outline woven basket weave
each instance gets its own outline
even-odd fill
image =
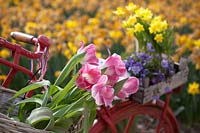
[[[1,113],[0,114],[0,132],[3,133],[48,133],[47,131],[41,130],[36,129],[26,124],[16,121],[12,120],[5,115]]]
[[[32,127],[31,126],[21,122],[15,121],[11,119],[5,115],[1,113],[0,114],[0,132],[3,133],[47,133],[50,131],[40,130],[36,129]],[[81,118],[78,122],[77,124],[73,124],[68,130],[68,131],[65,132],[67,133],[76,133],[80,132],[83,128],[83,119]]]
[[[29,125],[26,124],[18,121],[15,121],[10,118],[6,116],[8,108],[13,104],[22,100],[23,97],[19,97],[14,100],[10,100],[12,96],[16,93],[16,91],[0,86],[0,133],[48,133],[48,131],[40,130],[34,128]],[[80,132],[83,128],[83,115],[76,124],[75,122],[68,130],[67,133],[76,133]],[[18,110],[17,107],[14,111],[13,109],[12,115],[17,115]]]
[[[11,105],[16,103],[22,100],[23,97],[22,96],[17,98],[13,100],[11,100],[11,98],[16,92],[16,91],[6,88],[5,88],[1,86],[0,87],[0,113],[7,114],[7,111],[8,109]],[[17,107],[14,111],[13,109],[12,115],[16,115],[18,111],[18,109]]]

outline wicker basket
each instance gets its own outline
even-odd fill
[[[47,131],[39,130],[32,127],[26,124],[16,121],[12,120],[5,115],[1,113],[0,114],[0,132],[3,133],[48,133]]]
[[[17,98],[14,100],[10,100],[12,96],[16,93],[16,91],[0,86],[0,133],[47,133],[48,131],[43,130],[39,130],[34,128],[27,124],[17,121],[15,121],[10,118],[6,116],[8,108],[13,104],[22,100],[23,98],[22,96]],[[66,132],[71,133],[76,133],[80,132],[83,128],[83,115],[76,124],[75,122]],[[17,115],[18,111],[17,107],[14,111],[13,109],[12,115]]]
[[[1,113],[0,114],[0,132],[3,133],[47,133],[50,131],[40,130],[36,129],[32,127],[31,126],[21,122],[17,121],[15,121],[11,119],[5,115]],[[83,121],[82,116],[81,119],[76,123],[78,124],[74,124],[68,129],[69,130],[65,132],[67,133],[76,133],[80,132],[83,128]]]
[[[0,87],[0,113],[7,114],[7,111],[8,109],[11,105],[16,103],[22,100],[23,97],[22,96],[17,98],[13,100],[11,100],[11,98],[16,92],[16,91],[6,88],[5,88],[1,86]],[[12,114],[15,115],[17,114],[18,109],[16,108],[17,109],[13,110]]]

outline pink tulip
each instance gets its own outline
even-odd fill
[[[114,75],[107,75],[108,79],[107,84],[113,86],[115,85],[115,82],[116,84],[119,79],[119,76],[112,74]]]
[[[114,90],[112,86],[107,85],[108,77],[106,75],[102,75],[98,82],[94,85],[93,85],[91,89],[92,95],[93,99],[94,98],[97,105],[101,105],[105,104],[105,106],[112,106],[112,102],[114,97]]]
[[[118,54],[113,54],[113,55],[107,58],[105,62],[104,67],[107,67],[108,69],[106,71],[107,74],[110,75],[114,74],[119,76],[123,76],[126,72],[125,63],[121,60],[121,56],[117,55]]]
[[[76,81],[76,84],[79,88],[84,89],[90,91],[90,90],[92,86],[92,85],[96,84],[99,79],[101,75],[101,71],[99,67],[95,65],[88,64],[84,64],[86,65],[83,65],[81,69],[79,71],[79,75]]]
[[[124,99],[125,98],[132,94],[136,93],[138,91],[139,87],[139,80],[135,77],[129,77],[122,87],[122,89],[118,92],[117,97],[121,98],[119,99]]]
[[[86,52],[86,54],[84,58],[81,63],[82,64],[83,64],[90,63],[88,64],[98,65],[98,58],[96,56],[96,48],[94,44],[91,44],[85,47],[84,46],[83,42],[80,43],[81,46],[79,50],[77,51],[78,55],[80,53]]]
[[[105,73],[103,74],[108,75],[109,84],[112,85],[114,85],[118,80],[120,76],[124,76],[126,74],[126,70],[124,62],[121,60],[121,56],[117,55],[118,54],[113,54],[113,55],[108,57],[105,61],[105,62],[102,67],[104,69],[106,69]]]

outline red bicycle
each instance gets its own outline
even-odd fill
[[[185,64],[180,63],[179,67],[179,71],[169,80],[163,83],[162,82],[157,85],[146,88],[140,88],[139,92],[131,96],[125,101],[115,104],[112,108],[108,108],[104,106],[100,107],[97,111],[96,121],[92,127],[89,132],[92,133],[96,133],[111,132],[115,133],[120,132],[128,133],[133,132],[140,132],[144,133],[149,132],[154,132],[161,133],[159,132],[172,133],[179,133],[179,127],[176,118],[173,113],[169,105],[170,101],[170,97],[172,93],[177,92],[183,84],[187,81],[187,77],[188,69]],[[0,38],[0,46],[7,48],[11,50],[14,59],[13,63],[3,59],[0,59],[0,63],[5,65],[11,68],[11,69],[6,79],[3,83],[3,87],[7,87],[15,75],[18,70],[30,76],[33,82],[40,80],[44,77],[46,70],[48,55],[48,49],[51,44],[48,38],[43,35],[41,35],[36,38],[30,35],[18,32],[14,32],[10,35],[17,40],[33,44],[37,47],[35,52],[31,52],[25,49],[17,44],[13,44],[9,42],[2,38]],[[19,65],[19,59],[21,55],[25,56],[31,59],[32,66],[30,70]],[[40,74],[39,78],[36,78],[34,70],[34,66],[33,61],[35,58],[38,62],[39,70],[40,70]],[[154,95],[160,96],[164,94],[166,94],[165,102],[161,100],[153,98]],[[143,99],[142,102],[136,102],[139,94],[139,100]],[[172,90],[166,90],[166,87],[170,87]],[[27,96],[31,96],[30,92]],[[137,94],[137,97],[133,96]],[[151,102],[155,100],[157,102]]]
[[[42,35],[38,36],[37,38],[31,35],[26,34],[19,32],[13,32],[11,33],[11,37],[12,37],[16,40],[24,42],[31,44],[33,44],[36,48],[35,47],[35,52],[28,51],[18,44],[13,44],[9,42],[3,38],[0,37],[0,47],[3,47],[8,49],[12,52],[13,62],[10,62],[2,58],[0,58],[0,64],[6,65],[7,66],[11,68],[7,76],[2,85],[3,87],[8,88],[15,75],[18,72],[16,71],[20,71],[30,76],[31,79],[30,82],[34,82],[39,81],[43,78],[46,72],[48,56],[49,52],[48,54],[49,47],[51,44],[49,40],[46,36]],[[21,67],[19,63],[20,57],[21,55],[31,59],[31,66],[30,70],[22,66]],[[34,72],[34,60],[37,60],[38,68],[36,72]],[[26,94],[27,97],[30,97],[32,95],[32,91]],[[39,71],[40,76],[37,79],[36,74]]]

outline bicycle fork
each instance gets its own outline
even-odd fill
[[[166,95],[166,97],[164,105],[163,111],[160,117],[158,125],[156,129],[156,133],[160,133],[160,129],[163,122],[164,118],[167,114],[166,115],[167,110],[169,110],[170,99],[171,95],[173,92],[168,92]],[[172,111],[167,111],[169,112],[171,116],[172,116],[174,117],[170,119],[176,119],[175,116],[174,116]],[[178,126],[177,120],[175,123],[170,123],[172,124],[176,124],[174,125]]]

